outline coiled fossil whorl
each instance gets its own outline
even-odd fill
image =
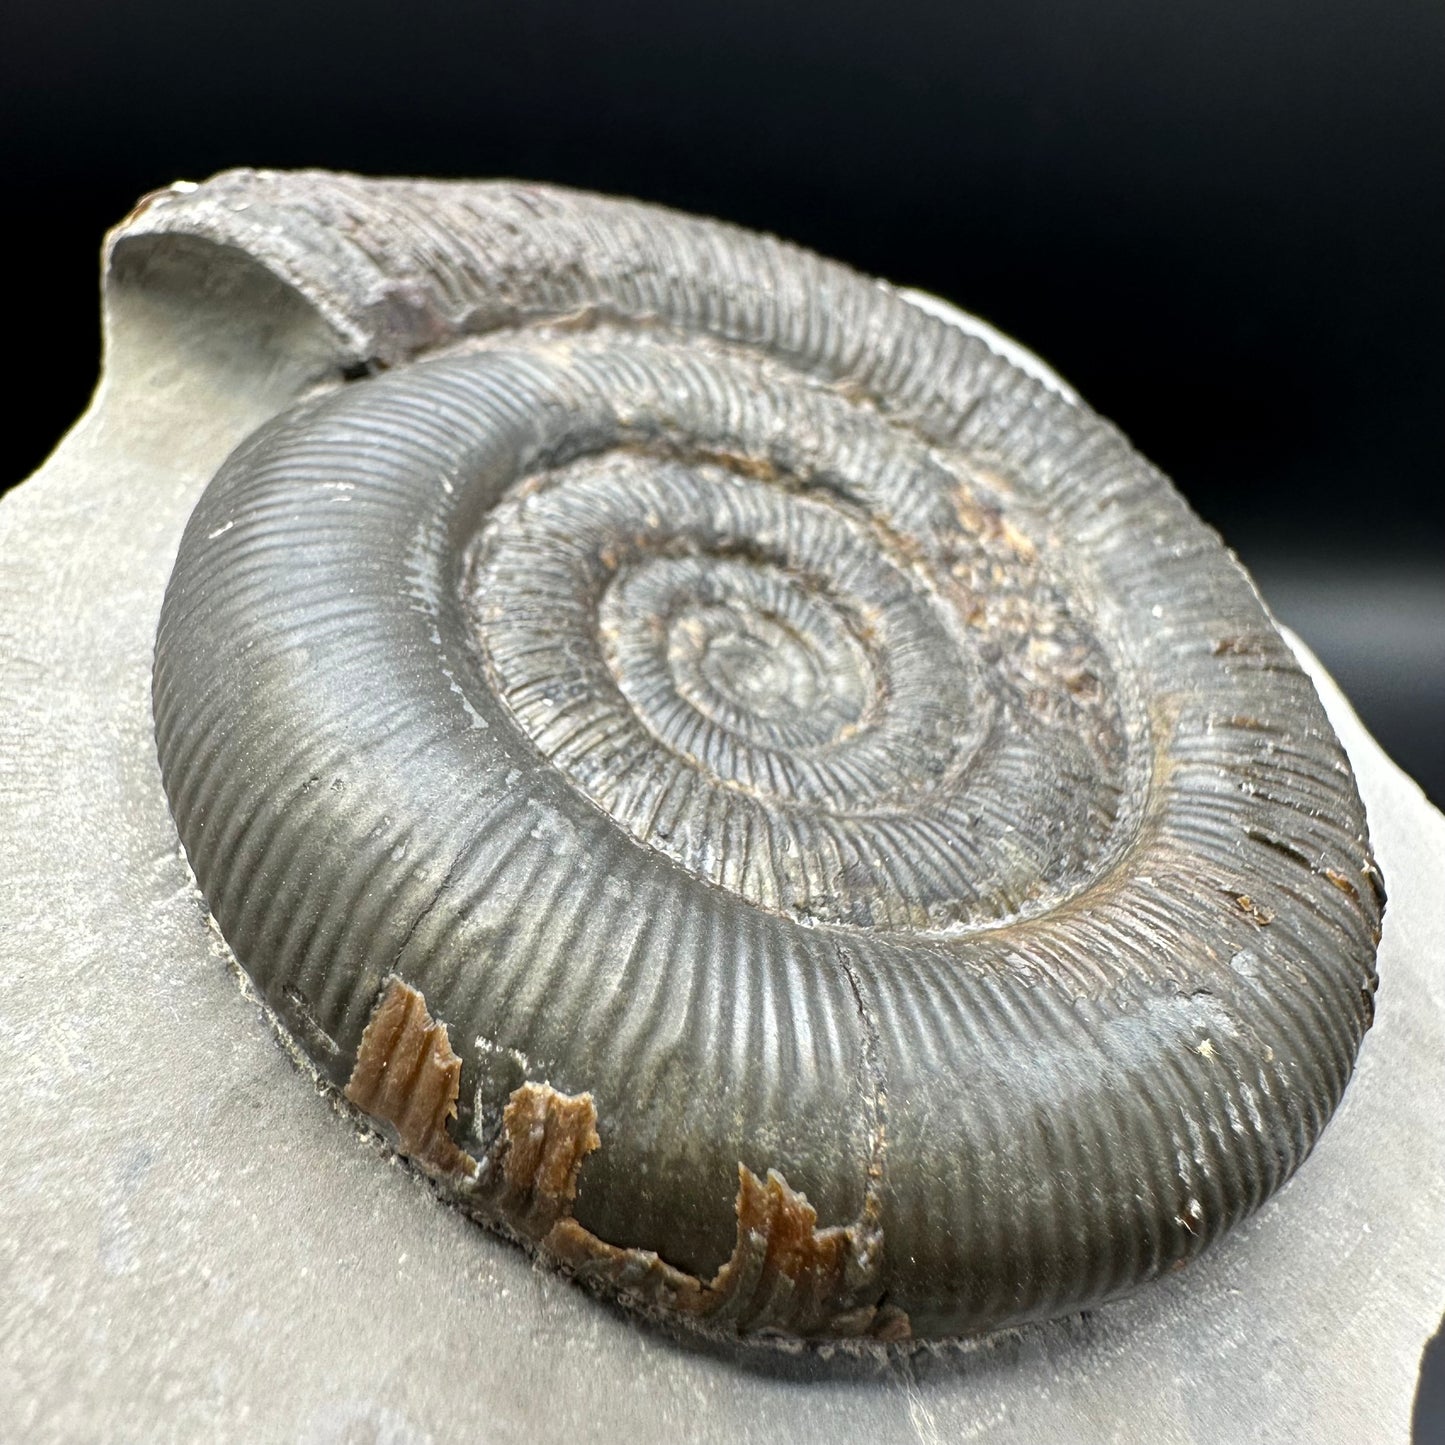
[[[249,438],[220,469],[190,519],[164,605],[153,681],[158,747],[172,811],[204,895],[235,954],[316,1065],[466,1208],[631,1302],[720,1331],[825,1337],[963,1334],[1076,1309],[1185,1262],[1279,1187],[1310,1149],[1340,1097],[1370,1017],[1382,893],[1348,765],[1312,691],[1239,568],[1163,479],[1105,422],[885,286],[766,238],[632,204],[541,188],[235,175],[153,207],[141,230],[248,252],[323,315],[359,379],[323,388]]]

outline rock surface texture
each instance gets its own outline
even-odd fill
[[[276,1043],[199,902],[161,786],[150,704],[152,645],[172,563],[195,501],[231,448],[280,411],[358,371],[397,365],[452,330],[480,332],[507,320],[481,315],[462,275],[449,294],[341,275],[315,281],[314,209],[282,204],[310,188],[344,196],[356,181],[237,174],[141,207],[108,251],[106,370],[94,404],[39,475],[0,505],[0,923],[4,1194],[0,1201],[0,1433],[30,1438],[427,1439],[627,1438],[1080,1441],[1405,1440],[1420,1351],[1445,1304],[1445,823],[1376,748],[1323,678],[1316,681],[1355,768],[1391,900],[1379,953],[1379,1010],[1338,1113],[1302,1173],[1190,1268],[1089,1314],[927,1352],[787,1356],[677,1339],[595,1301],[446,1207],[411,1169],[379,1167],[377,1136],[345,1125]],[[337,1083],[433,1174],[448,1175],[463,1152],[448,1112],[470,1041],[439,1033],[426,999],[376,980]],[[590,1112],[506,1071],[495,1180],[513,1228],[566,1259],[579,1173],[606,1156]],[[743,1180],[736,1211],[792,1238],[824,1238],[763,1159]],[[430,1111],[397,1107],[378,1061],[405,1045],[439,1080]],[[227,257],[165,218],[202,202],[226,213]],[[497,656],[526,660],[526,644],[486,618]],[[297,1044],[318,1060],[307,1007],[286,1018]],[[805,876],[778,906],[798,912],[816,902]],[[527,573],[501,546],[475,566]],[[566,485],[604,497],[608,477],[569,475]],[[644,688],[645,656],[620,663],[624,684]],[[366,313],[326,307],[327,296],[361,294]],[[692,875],[717,865],[674,844]],[[867,1324],[886,1338],[891,1319],[874,1304]],[[832,981],[851,993],[859,981],[843,966]],[[830,701],[846,727],[853,698]]]

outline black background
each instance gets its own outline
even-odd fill
[[[783,234],[869,271],[937,292],[992,321],[1040,353],[1165,470],[1254,570],[1268,599],[1330,665],[1377,735],[1439,802],[1445,798],[1445,509],[1439,504],[1445,414],[1445,13],[1436,0],[1023,0],[1012,3],[569,3],[469,0],[201,3],[196,0],[6,0],[0,20],[0,128],[7,150],[0,201],[7,349],[21,389],[12,389],[2,486],[29,473],[84,406],[98,362],[97,251],[102,234],[145,190],[233,165],[323,166],[374,173],[528,177],[645,197]]]

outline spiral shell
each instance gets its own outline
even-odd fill
[[[637,205],[536,187],[239,175],[152,208],[146,231],[246,249],[314,305],[349,349],[351,383],[324,388],[247,439],[212,480],[187,526],[160,619],[153,684],[159,758],[178,830],[224,938],[316,1065],[468,1210],[630,1302],[718,1331],[824,1337],[964,1334],[1077,1309],[1186,1262],[1280,1186],[1307,1153],[1339,1100],[1370,1017],[1383,893],[1348,765],[1314,695],[1240,569],[1164,480],[1105,422],[889,288],[770,239]]]

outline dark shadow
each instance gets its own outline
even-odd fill
[[[873,1341],[808,1342],[761,1337],[739,1339],[710,1335],[657,1315],[640,1312],[612,1295],[601,1294],[582,1285],[589,1306],[631,1328],[644,1327],[677,1354],[708,1357],[742,1373],[801,1385],[827,1383],[873,1388],[880,1382],[916,1384],[941,1376],[967,1375],[977,1380],[1000,1371],[1016,1370],[1022,1358],[1047,1354],[1061,1361],[1076,1353],[1081,1361],[1096,1345],[1095,1316],[1110,1309],[1115,1300],[1055,1320],[1030,1322],[977,1337],[910,1341],[886,1344]],[[1147,1313],[1138,1328],[1147,1337]]]
[[[1442,1318],[1441,1326],[1423,1352],[1418,1390],[1415,1403],[1413,1433],[1414,1445],[1445,1445],[1445,1318]]]

